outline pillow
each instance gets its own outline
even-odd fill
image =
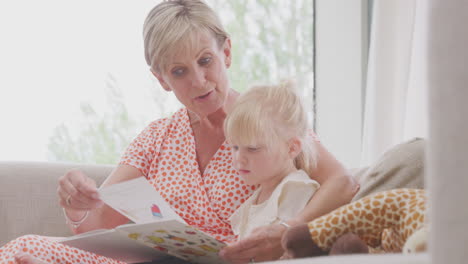
[[[372,193],[378,192],[391,189],[402,188],[413,188],[424,189],[424,172],[425,154],[426,140],[421,138],[415,138],[397,145],[393,147],[382,155],[380,159],[369,167],[361,169],[356,172],[355,177],[361,185],[359,192],[355,196],[352,201],[360,199]]]

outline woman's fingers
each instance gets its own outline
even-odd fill
[[[76,189],[80,192],[88,196],[93,199],[97,199],[99,198],[98,194],[98,190],[97,190],[95,181],[88,177],[80,171],[77,177],[72,177],[71,180]]]
[[[253,236],[249,237],[234,243],[222,249],[221,254],[223,255],[234,256],[240,254],[242,254],[247,250],[251,249],[257,246],[261,243],[262,239],[256,236],[252,237]]]
[[[85,210],[89,210],[97,207],[102,206],[103,202],[99,199],[99,195],[96,187],[96,183],[90,178],[80,171],[76,170],[71,170],[59,179],[59,186],[57,192],[60,199],[60,203],[63,207],[72,209]]]
[[[73,171],[70,171],[61,177],[60,177],[58,182],[59,184],[57,191],[58,195],[60,199],[60,203],[62,207],[69,208],[72,206],[67,203],[68,196],[77,195],[78,191],[75,187],[70,180],[71,176],[72,178],[74,173]]]
[[[79,191],[75,188],[75,187],[70,180],[70,177],[73,177],[69,174],[71,173],[69,172],[63,176],[59,178],[59,184],[58,189],[59,193],[65,195],[60,197],[63,198],[65,200],[68,195],[73,195]]]
[[[99,200],[98,192],[94,181],[82,173],[80,172],[74,177],[69,178],[71,183],[78,192],[70,194],[73,200],[77,200],[79,205],[84,205],[93,204]]]
[[[279,225],[271,225],[260,227],[254,230],[250,236],[224,248],[220,254],[225,259],[234,263],[248,263],[252,258],[255,262],[273,260],[280,258],[284,252],[281,246],[281,237],[284,231],[284,227]]]
[[[254,235],[237,242],[226,247],[220,252],[220,256],[226,260],[233,263],[249,263],[251,259],[259,261],[261,259],[262,251],[262,244],[265,240],[265,238],[261,236]]]

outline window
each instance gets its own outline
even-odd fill
[[[351,168],[359,166],[360,160],[363,117],[364,90],[366,77],[368,46],[368,0],[315,0],[316,43],[315,47],[316,53],[315,61],[316,67],[315,71],[316,77],[316,130],[323,144],[346,166]]]
[[[3,41],[0,50],[0,119],[2,123],[0,142],[0,160],[10,160],[67,161],[85,163],[115,163],[130,141],[151,121],[170,114],[181,106],[172,95],[163,91],[144,62],[142,38],[142,23],[147,13],[158,1],[87,0],[77,1],[40,0],[0,2],[0,32]],[[307,102],[313,102],[313,41],[313,0],[208,0],[209,4],[218,12],[232,38],[234,59],[230,74],[232,88],[241,91],[253,83],[275,82],[284,78],[295,77]]]

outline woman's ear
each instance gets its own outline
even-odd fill
[[[164,79],[161,74],[155,71],[154,69],[150,68],[151,73],[156,77],[163,88],[164,90],[168,91],[172,91],[172,90],[167,84],[164,80]]]
[[[302,143],[300,139],[296,137],[293,137],[293,138],[289,140],[289,151],[288,153],[290,158],[295,159],[300,152],[301,154],[302,148]]]
[[[230,38],[227,38],[223,46],[223,52],[225,56],[225,62],[226,68],[229,68],[231,65],[232,59],[231,46],[231,42]]]

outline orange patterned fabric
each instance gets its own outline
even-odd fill
[[[328,214],[318,218],[308,223],[309,230],[312,240],[323,250],[328,252],[335,241],[342,235],[351,232],[357,235],[367,243],[370,247],[375,248],[379,247],[385,252],[401,252],[403,246],[408,237],[424,225],[427,196],[424,190],[414,189],[397,189],[382,192],[370,195],[352,203],[341,207]]]
[[[255,187],[246,185],[232,165],[230,146],[225,141],[211,159],[202,176],[197,162],[194,136],[186,109],[181,109],[170,118],[160,119],[151,124],[131,143],[123,157],[120,164],[131,165],[140,170],[155,188],[187,223],[223,241],[232,241],[236,239],[229,223],[229,218],[232,214],[254,191]]]
[[[48,263],[59,263],[68,264],[72,263],[95,264],[99,263],[118,264],[124,264],[124,262],[117,261],[81,250],[58,243],[48,238],[35,235],[26,235],[18,238],[8,243],[0,249],[0,263],[5,264],[17,264],[14,260],[14,255],[20,252],[28,253],[35,257]]]

